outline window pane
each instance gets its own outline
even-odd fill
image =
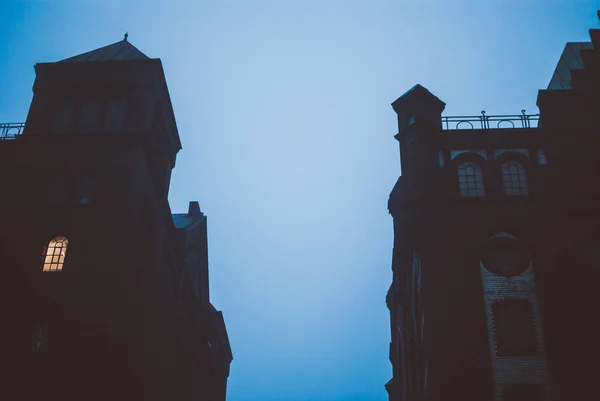
[[[43,271],[60,271],[62,270],[66,254],[68,240],[64,237],[56,237],[49,242],[46,248],[43,266]]]
[[[477,163],[469,162],[459,164],[457,172],[458,174],[459,188],[461,196],[484,196],[484,191],[483,176],[481,168]]]
[[[502,166],[503,186],[505,190],[505,195],[528,195],[528,186],[526,172],[524,166],[516,162],[512,161],[503,164]]]

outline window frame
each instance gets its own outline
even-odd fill
[[[42,273],[57,273],[63,271],[65,265],[68,247],[68,237],[64,236],[56,236],[47,241],[42,254]],[[58,247],[53,245],[53,241],[55,243],[65,244]],[[52,245],[52,253],[49,252]],[[60,242],[56,241],[60,238]],[[59,259],[55,260],[56,256]],[[58,255],[56,249],[58,249]]]
[[[531,192],[530,187],[530,182],[528,169],[522,161],[512,157],[500,161],[500,171],[503,194],[508,197],[516,197],[529,196]],[[506,170],[512,167],[517,169],[516,173]],[[507,181],[506,177],[509,177],[509,181]],[[512,179],[516,176],[516,180]],[[506,185],[510,183],[510,187]]]
[[[486,195],[486,185],[484,165],[472,154],[465,154],[470,157],[455,158],[454,169],[456,176],[458,193],[461,198],[484,198]],[[474,168],[472,175],[466,170],[470,167]],[[465,169],[465,176],[461,175],[461,170]],[[471,177],[474,178],[472,182],[468,179]],[[474,184],[474,188],[470,188],[471,184]],[[464,182],[460,179],[464,177]],[[463,189],[463,184],[467,186]]]

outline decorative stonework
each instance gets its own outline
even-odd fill
[[[519,265],[523,263],[523,256],[513,255],[513,259],[506,258],[502,259],[508,261],[512,260],[517,266],[508,266],[503,270],[488,269],[482,260],[480,266],[483,287],[486,317],[490,350],[490,358],[492,366],[494,401],[503,401],[502,392],[508,386],[523,383],[529,383],[539,386],[543,401],[550,401],[550,386],[547,368],[547,362],[542,329],[540,310],[535,290],[535,284],[532,264],[527,257],[524,271]],[[538,350],[537,355],[503,356],[497,356],[498,345],[496,340],[493,310],[492,306],[495,302],[509,299],[528,301],[530,305]],[[489,243],[506,239],[515,239],[511,236],[505,234],[492,239]],[[508,269],[510,274],[496,274]],[[488,261],[488,266],[492,263]]]

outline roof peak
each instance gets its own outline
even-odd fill
[[[128,41],[129,34],[126,32],[123,39],[121,41],[87,52],[59,61],[62,62],[98,61],[132,60],[147,59],[150,58],[139,50]]]

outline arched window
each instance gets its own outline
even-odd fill
[[[66,237],[59,236],[54,238],[49,242],[45,252],[45,257],[43,267],[43,272],[53,272],[62,270],[66,254],[68,241]]]
[[[474,162],[464,162],[458,165],[458,176],[460,195],[466,197],[480,197],[485,196],[482,169],[480,165]]]
[[[513,196],[515,195],[529,195],[527,176],[523,165],[515,161],[510,161],[502,164],[502,170],[504,191],[505,195]]]

